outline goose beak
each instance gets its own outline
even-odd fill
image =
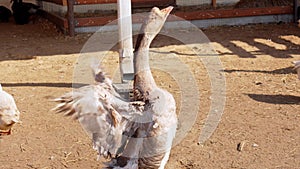
[[[18,123],[21,122],[17,119],[12,119],[12,122],[14,123]]]
[[[162,9],[161,12],[162,12],[166,15],[170,14],[170,13],[173,9],[174,7],[173,6],[169,6],[169,7]]]
[[[18,112],[16,115],[15,113],[15,116],[10,120],[14,123],[20,123],[19,114]]]

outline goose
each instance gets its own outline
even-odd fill
[[[20,113],[17,107],[13,97],[8,93],[3,90],[1,84],[0,85],[0,136],[5,135],[10,135],[12,126],[16,123],[19,122]]]
[[[94,74],[95,84],[93,84],[76,89],[56,99],[57,105],[53,110],[58,113],[63,113],[67,116],[71,116],[79,121],[84,129],[92,139],[94,149],[98,151],[98,159],[102,156],[111,160],[105,164],[107,168],[120,169],[142,169],[144,168],[163,169],[168,161],[173,140],[175,136],[177,126],[176,107],[174,98],[170,93],[157,87],[151,73],[149,63],[149,48],[150,44],[162,27],[173,7],[168,7],[161,10],[155,6],[151,11],[149,16],[143,24],[141,29],[141,33],[138,37],[137,44],[135,48],[134,65],[135,72],[134,85],[134,99],[131,101],[126,101],[119,97],[118,93],[114,90],[111,79],[106,77],[100,66],[92,67]]]
[[[300,79],[300,59],[299,61],[295,61],[293,62],[294,64],[294,70],[296,70],[298,77],[299,81]]]
[[[149,48],[152,41],[162,28],[168,16],[174,7],[170,6],[161,10],[157,7],[153,7],[148,17],[142,25],[139,35],[138,35],[134,53],[134,70],[135,72],[133,88],[134,97],[134,101],[141,101],[145,103],[143,112],[144,116],[144,119],[135,123],[139,123],[136,131],[129,140],[121,156],[117,158],[112,168],[116,167],[130,169],[134,168],[143,169],[164,169],[169,157],[172,143],[176,133],[177,125],[176,105],[173,96],[167,91],[162,89],[157,86],[151,72],[149,62]]]
[[[156,7],[152,9],[149,16],[143,24],[135,46],[134,59],[134,69],[135,73],[134,82],[134,97],[136,101],[141,101],[145,102],[145,108],[144,112],[151,112],[152,117],[149,123],[142,128],[138,129],[137,137],[142,138],[152,138],[150,139],[144,139],[140,146],[142,157],[139,158],[139,168],[156,168],[163,169],[168,161],[173,140],[175,137],[177,126],[176,104],[173,96],[169,92],[158,87],[152,75],[149,63],[149,48],[152,41],[162,28],[168,16],[174,7],[170,6],[161,10]]]

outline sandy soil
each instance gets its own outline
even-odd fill
[[[174,169],[193,168],[197,169],[236,168],[267,168],[294,169],[300,167],[300,127],[299,123],[300,83],[292,69],[291,61],[300,59],[300,29],[293,24],[263,24],[231,27],[213,27],[203,31],[211,41],[219,55],[223,65],[226,79],[226,103],[222,119],[218,127],[211,137],[201,146],[197,145],[198,139],[210,106],[211,83],[202,62],[194,60],[185,46],[177,41],[164,36],[157,37],[153,44],[153,51],[172,51],[188,65],[195,78],[200,95],[199,112],[194,125],[181,142],[173,148],[167,168]],[[91,141],[82,129],[79,123],[49,110],[55,106],[50,100],[72,90],[73,72],[80,51],[91,34],[82,34],[72,38],[64,36],[54,30],[52,25],[42,19],[38,23],[20,26],[9,23],[0,23],[0,73],[0,81],[6,91],[13,95],[20,110],[22,123],[14,126],[12,135],[1,138],[0,143],[0,168],[5,169],[28,168],[44,169],[49,168],[101,168],[102,162],[96,160],[97,153],[92,149]],[[173,93],[179,106],[185,98],[181,98],[181,92],[173,79],[168,74],[155,70],[155,77],[158,84]],[[118,64],[117,52],[112,48],[109,59],[103,62],[109,72]],[[238,144],[244,144],[242,151],[238,151]]]

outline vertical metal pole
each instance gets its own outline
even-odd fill
[[[131,7],[131,0],[119,0],[117,1],[118,7],[118,17],[119,37],[119,45],[120,49],[119,53],[120,67],[122,83],[125,83],[133,79],[134,74],[133,63],[133,51],[132,32],[132,28]]]
[[[67,11],[68,27],[69,34],[71,37],[75,36],[75,30],[74,15],[74,0],[67,0]]]

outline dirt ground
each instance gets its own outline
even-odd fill
[[[183,140],[172,149],[170,159],[167,165],[167,169],[177,169],[192,168],[199,169],[244,168],[251,169],[264,168],[293,169],[300,168],[300,116],[299,112],[300,96],[300,82],[292,68],[292,61],[300,59],[300,29],[294,24],[265,24],[229,27],[214,27],[203,30],[214,46],[222,62],[226,79],[226,102],[223,117],[214,134],[202,146],[197,145],[198,139],[210,106],[211,84],[203,63],[194,61],[181,43],[163,36],[157,37],[153,43],[153,50],[171,51],[176,54],[188,65],[196,80],[200,96],[199,111],[194,124]],[[92,148],[91,141],[82,129],[79,123],[49,110],[55,106],[50,100],[72,90],[73,72],[76,61],[83,46],[92,34],[80,34],[73,38],[66,37],[54,30],[52,25],[41,19],[38,23],[20,26],[12,23],[0,23],[0,82],[5,90],[13,95],[20,110],[22,123],[14,125],[12,135],[1,138],[0,143],[0,168],[6,169],[27,168],[47,169],[64,168],[78,169],[87,168],[102,168],[102,160],[97,162],[97,154]],[[185,98],[181,98],[180,91],[171,77],[158,71],[154,73],[158,84],[173,93],[179,106]],[[103,62],[109,72],[111,68],[117,65],[118,55],[116,51],[112,50],[110,60]],[[244,144],[242,151],[238,151],[238,144]]]

